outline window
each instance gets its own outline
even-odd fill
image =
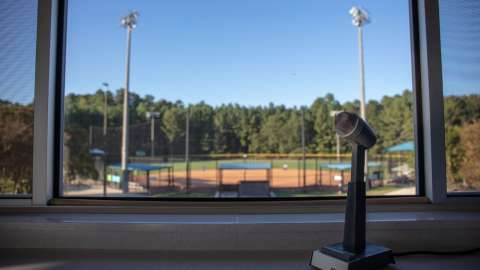
[[[0,81],[0,196],[31,194],[31,187],[33,164],[33,128],[34,112],[33,108],[34,94],[36,35],[37,1],[31,0],[1,0],[0,5],[0,18],[2,18],[2,27],[0,27]]]
[[[471,0],[456,1],[450,0],[441,0],[440,3],[442,64],[443,68],[445,135],[445,143],[447,160],[447,190],[451,192],[480,191],[480,135],[480,46],[480,30],[477,26],[480,12],[480,2]]]
[[[133,196],[206,198],[344,196],[346,184],[350,179],[350,146],[334,135],[332,114],[341,110],[361,112],[358,38],[359,28],[352,25],[349,9],[359,1],[194,1],[102,1],[70,0],[68,13],[64,100],[63,196]],[[408,1],[360,1],[374,15],[371,23],[362,27],[365,65],[366,118],[377,131],[379,138],[377,145],[368,152],[368,195],[416,195],[415,159],[409,12]],[[120,19],[132,10],[137,10],[139,15],[133,13],[120,24]],[[129,42],[130,46],[130,66],[125,59]],[[126,81],[129,81],[127,103],[125,99]],[[136,28],[129,25],[138,19]]]

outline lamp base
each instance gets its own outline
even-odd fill
[[[392,252],[393,251],[385,247],[371,244],[367,244],[364,252],[357,254],[349,252],[343,249],[343,243],[338,243],[332,245],[326,246],[319,250],[315,250],[312,255],[311,262],[311,266],[324,270],[352,270],[375,269],[384,267],[391,263],[395,263]]]

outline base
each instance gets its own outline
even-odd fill
[[[319,250],[315,250],[312,255],[311,262],[311,266],[324,270],[357,270],[382,268],[391,263],[395,263],[391,250],[385,247],[369,244],[367,244],[364,252],[357,254],[352,253],[344,250],[341,242],[333,245],[326,246]]]

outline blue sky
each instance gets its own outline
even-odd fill
[[[315,98],[332,92],[341,102],[359,98],[358,56],[356,28],[352,26],[348,10],[353,5],[359,5],[367,9],[372,15],[372,23],[365,27],[365,47],[367,99],[379,99],[384,95],[393,95],[411,87],[411,66],[408,0],[389,1],[377,0],[350,1],[292,0],[174,0],[169,1],[155,0],[69,0],[66,73],[66,92],[93,93],[104,82],[110,83],[112,89],[123,87],[124,81],[126,34],[119,22],[121,17],[133,8],[140,13],[138,27],[134,30],[132,45],[131,90],[143,95],[152,94],[156,99],[179,100],[189,103],[204,101],[213,105],[232,102],[247,105],[264,105],[272,102],[289,106],[311,104]]]

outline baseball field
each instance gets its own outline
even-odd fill
[[[140,195],[146,193],[155,197],[213,197],[220,191],[227,188],[238,188],[241,183],[263,181],[273,193],[275,197],[332,196],[345,195],[346,186],[350,179],[350,161],[347,156],[341,159],[312,157],[304,160],[298,157],[288,158],[255,158],[214,158],[201,160],[195,159],[187,163],[180,159],[172,159],[168,163],[160,160],[136,160],[128,165],[136,167],[130,171],[129,193]],[[408,177],[406,181],[397,181],[406,178],[397,170],[409,167],[405,159],[397,160],[380,160],[369,160],[369,177],[372,186],[368,191],[369,195],[415,195],[414,180]],[[107,187],[103,187],[104,181],[92,179],[81,179],[65,186],[65,193],[69,195],[102,195],[106,189],[108,195],[118,195],[123,193],[119,183],[119,178],[118,164],[105,164],[107,181]]]
[[[237,185],[242,181],[255,181],[268,180],[271,188],[276,191],[278,197],[305,196],[332,196],[341,195],[345,189],[341,189],[350,181],[350,170],[349,163],[317,159],[307,159],[304,164],[302,159],[259,159],[253,160],[227,159],[225,160],[215,160],[193,161],[189,163],[190,168],[187,173],[187,166],[185,162],[177,162],[171,163],[173,167],[173,176],[169,176],[166,172],[160,171],[150,174],[150,187],[159,192],[158,196],[177,196],[176,192],[164,190],[168,187],[175,187],[181,194],[186,188],[188,178],[190,185],[190,190],[193,194],[200,192],[199,194],[212,193],[219,189],[219,185]],[[373,188],[369,191],[369,195],[384,195],[392,192],[396,195],[412,195],[416,191],[410,188],[411,184],[401,184],[391,183],[391,175],[372,180]],[[384,175],[384,171],[387,169],[385,164],[377,162],[370,169],[370,173]],[[224,170],[220,173],[219,167],[225,164],[232,164],[248,168]],[[146,179],[145,174],[139,173],[134,176],[134,181],[146,186]],[[248,166],[259,164],[266,164],[270,165],[269,169],[252,169]],[[168,177],[173,177],[173,181],[168,181]]]

